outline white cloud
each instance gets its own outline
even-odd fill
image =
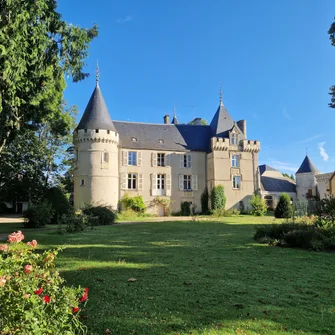
[[[115,21],[118,23],[124,23],[132,21],[133,17],[131,15],[128,15],[124,18],[120,18]]]
[[[302,143],[300,144],[311,142],[323,136],[323,134],[319,134],[312,136],[304,139],[298,142],[298,143]]]
[[[329,156],[326,151],[324,147],[324,145],[327,143],[325,142],[322,142],[318,143],[318,146],[319,152],[321,156],[324,161],[328,161],[329,160]]]
[[[283,111],[283,116],[289,120],[290,120],[291,122],[292,118],[289,113],[288,113],[286,108],[284,108]]]
[[[298,169],[299,168],[295,166],[295,164],[273,160],[274,161],[270,161],[266,164],[280,171],[287,171],[296,172]]]

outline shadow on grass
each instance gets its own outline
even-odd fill
[[[62,274],[69,284],[90,287],[87,324],[92,334],[104,334],[107,328],[114,334],[243,334],[335,334],[334,295],[334,254],[309,252],[304,250],[284,249],[259,245],[251,239],[254,233],[253,225],[237,225],[203,222],[192,223],[178,222],[157,223],[100,227],[82,234],[61,236],[53,233],[39,232],[34,235],[45,247],[62,244],[68,247],[59,255],[57,263]],[[128,282],[128,278],[136,278],[136,282]]]

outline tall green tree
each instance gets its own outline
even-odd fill
[[[335,46],[335,20],[331,25],[329,30],[328,31],[329,36],[332,46]],[[331,87],[330,88],[330,93],[329,93],[331,96],[331,103],[330,101],[329,105],[331,108],[335,108],[335,85]]]
[[[85,29],[67,23],[61,19],[61,15],[56,10],[57,0],[0,0],[0,137],[0,155],[6,145],[10,144],[18,134],[26,129],[38,129],[43,122],[48,122],[52,127],[51,132],[63,135],[68,132],[70,127],[62,108],[63,94],[65,87],[65,75],[72,77],[73,81],[77,82],[88,76],[83,70],[90,42],[97,36],[98,31],[96,25],[89,29]]]

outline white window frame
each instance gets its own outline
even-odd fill
[[[239,167],[239,155],[232,155],[231,160],[231,166],[237,168]]]
[[[191,168],[192,166],[192,155],[190,154],[182,154],[180,157],[180,167],[183,168]]]
[[[232,133],[231,136],[231,145],[238,145],[238,141],[239,137],[237,133]]]
[[[126,185],[128,190],[137,190],[138,184],[138,175],[135,173],[127,173],[127,183]],[[129,186],[130,184],[130,188]]]
[[[157,166],[163,167],[166,166],[166,154],[164,153],[157,153]]]
[[[137,152],[135,151],[128,151],[127,158],[127,165],[130,166],[137,166]]]
[[[192,191],[192,175],[188,175],[184,174],[183,177],[183,190],[186,191]]]
[[[233,189],[241,189],[241,176],[239,175],[234,175],[232,179],[232,185]],[[238,180],[238,182],[235,181]]]
[[[157,174],[156,180],[157,186],[156,184],[156,189],[163,190],[165,190],[166,185],[165,174]]]
[[[109,163],[109,153],[106,151],[104,151],[102,157],[103,155],[103,163]]]

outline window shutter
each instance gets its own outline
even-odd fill
[[[187,156],[187,167],[190,168],[191,168],[192,164],[192,156],[193,155],[189,154]]]
[[[142,190],[143,188],[143,174],[139,173],[141,174],[138,174],[138,190]]]
[[[152,166],[155,167],[157,166],[157,153],[152,153]]]
[[[180,155],[180,168],[183,168],[184,166],[184,155],[182,155],[184,154]]]
[[[197,191],[198,189],[198,176],[196,175],[192,175],[192,190]]]
[[[170,156],[172,155],[168,154],[165,154],[165,166],[170,166]]]
[[[184,190],[184,175],[180,174],[182,175],[179,175],[179,190]]]
[[[127,173],[122,173],[121,176],[121,189],[123,190],[127,189]]]
[[[123,165],[126,165],[124,166],[128,165],[128,151],[122,151],[122,159]]]
[[[154,173],[152,175],[152,183],[151,188],[152,190],[156,190],[157,186],[157,175],[158,174]]]
[[[143,152],[139,151],[137,153],[137,166],[142,166],[142,153]]]
[[[171,196],[171,176],[172,175],[168,174],[166,176],[166,194],[167,196]]]

